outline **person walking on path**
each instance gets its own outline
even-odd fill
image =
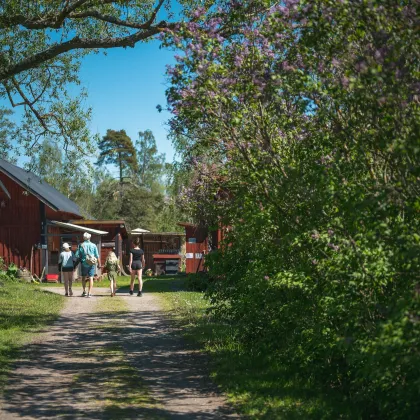
[[[62,274],[63,279],[64,283],[65,292],[65,296],[73,296],[72,288],[73,274],[74,271],[73,260],[74,255],[73,254],[68,243],[64,243],[62,246],[64,250],[60,253],[58,262],[59,270]]]
[[[91,235],[86,232],[83,235],[84,241],[79,247],[77,253],[77,257],[80,259],[81,263],[82,285],[83,289],[82,296],[85,296],[89,298],[92,297],[93,279],[95,272],[95,266],[100,267],[100,263],[98,250],[96,245],[90,241]],[[88,277],[89,283],[88,293],[86,295],[86,283]]]
[[[116,284],[117,272],[121,272],[121,268],[119,264],[119,261],[114,251],[112,250],[111,250],[108,255],[104,266],[105,267],[107,271],[107,275],[110,282],[111,296],[111,297],[115,296],[117,287]]]
[[[134,248],[130,250],[129,270],[131,274],[130,295],[133,295],[134,289],[135,276],[137,275],[139,283],[139,291],[137,296],[142,296],[142,288],[143,284],[142,279],[142,269],[145,265],[144,252],[139,246],[141,240],[137,237],[133,240]]]

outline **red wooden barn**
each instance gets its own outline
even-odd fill
[[[78,221],[83,218],[79,208],[76,204],[37,176],[0,158],[0,255],[7,264],[13,263],[20,267],[25,267],[35,274],[40,276],[45,266],[45,273],[58,273],[58,258],[62,243],[67,242],[75,247],[81,240],[84,231],[92,234],[91,240],[100,246],[101,236],[108,232],[68,223],[69,220]]]

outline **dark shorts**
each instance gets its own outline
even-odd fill
[[[82,264],[81,267],[81,275],[84,277],[93,277],[95,274],[95,266],[86,266]]]
[[[142,269],[142,265],[141,262],[132,262],[131,269],[134,270],[138,270]]]

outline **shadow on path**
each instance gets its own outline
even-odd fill
[[[82,309],[105,297],[97,297],[92,299],[72,298],[62,316],[39,340],[22,350],[20,359],[10,376],[5,393],[0,419],[30,418],[95,419],[188,419],[207,420],[237,417],[231,413],[207,376],[206,357],[200,353],[186,348],[181,338],[174,334],[171,324],[155,306],[154,297],[149,295],[146,299],[123,297],[128,303],[129,311],[91,313]]]

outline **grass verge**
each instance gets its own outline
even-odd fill
[[[281,366],[275,359],[262,350],[257,354],[250,354],[239,346],[234,338],[234,327],[219,321],[209,314],[210,303],[201,292],[186,291],[186,279],[176,278],[156,279],[148,280],[145,289],[151,292],[158,293],[164,308],[178,324],[186,339],[203,349],[210,355],[211,376],[226,394],[230,402],[241,414],[253,419],[275,420],[314,419],[351,419],[356,418],[348,404],[340,401],[340,395],[328,394],[306,383],[298,383],[293,366]]]
[[[117,287],[128,288],[129,284],[130,284],[130,277],[128,276],[118,276],[117,281]],[[95,280],[94,284],[94,288],[99,287],[103,287],[108,288],[110,284],[109,279],[105,276],[104,276],[101,281],[96,282]],[[52,287],[63,288],[63,292],[64,290],[64,283],[48,283],[44,282],[39,285],[42,287]],[[73,287],[80,287],[82,286],[81,279],[79,281],[73,282]],[[137,279],[136,282],[137,284]]]
[[[43,291],[38,287],[30,284],[13,282],[4,282],[0,287],[0,393],[3,391],[8,371],[12,362],[16,357],[21,346],[28,343],[34,333],[54,321],[57,317],[64,302],[64,297]]]
[[[117,285],[118,291],[123,292],[125,291],[128,292],[130,283],[130,276],[117,276]],[[175,277],[161,276],[159,277],[151,277],[157,279],[171,281],[171,287],[177,284],[181,284],[179,278]],[[111,285],[107,277],[105,276],[102,280],[94,283],[94,288],[100,287],[107,288]],[[40,287],[52,287],[63,288],[64,292],[64,283],[44,283],[46,282],[40,284]],[[82,287],[81,279],[80,281],[73,282],[73,287]],[[151,278],[143,276],[143,281],[146,282],[150,280]],[[135,290],[137,290],[138,284],[137,278],[135,281]]]

